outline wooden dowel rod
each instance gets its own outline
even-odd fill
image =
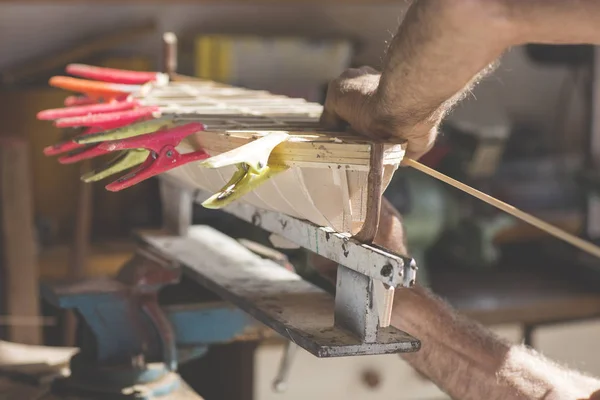
[[[556,227],[546,222],[497,199],[432,169],[414,160],[405,158],[402,163],[448,184],[485,202],[491,205],[552,235],[588,253],[600,258],[600,247]]]

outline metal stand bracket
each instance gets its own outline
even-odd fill
[[[142,235],[140,239],[155,251],[182,264],[184,274],[214,292],[317,357],[329,357],[395,353],[417,351],[421,343],[412,336],[393,327],[379,328],[374,335],[370,333],[366,341],[349,329],[334,323],[335,303],[331,295],[304,280],[296,274],[283,268],[275,262],[263,259],[251,252],[235,240],[207,226],[194,226],[189,229],[188,236]],[[356,296],[350,290],[340,298],[338,307],[343,307],[347,298]],[[376,319],[369,319],[369,333],[376,325]],[[354,312],[350,308],[350,312],[339,315],[350,315]],[[375,313],[371,313],[369,318],[377,318]],[[353,310],[359,315],[359,310]]]

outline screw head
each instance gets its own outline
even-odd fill
[[[383,277],[387,277],[391,276],[393,272],[393,267],[389,264],[387,264],[383,266],[380,272],[380,273]]]
[[[166,155],[167,158],[171,158],[173,155],[173,154],[172,150],[168,150],[165,155]]]

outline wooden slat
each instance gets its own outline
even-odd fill
[[[39,315],[39,301],[38,274],[34,226],[32,188],[30,162],[27,142],[16,138],[1,138],[0,143],[0,183],[1,243],[3,257],[1,261],[3,280],[0,290],[5,298],[5,314],[22,317],[34,317]],[[28,344],[40,344],[42,340],[40,326],[22,326],[14,325],[8,327],[8,339],[17,342]]]
[[[371,144],[365,141],[361,143],[357,140],[349,143],[341,140],[337,142],[330,136],[322,135],[322,139],[316,136],[315,141],[304,141],[301,136],[293,136],[287,141],[277,146],[271,153],[270,162],[277,164],[292,165],[315,164],[348,165],[351,169],[369,166]],[[257,131],[253,134],[240,132],[232,133],[228,132],[202,132],[186,140],[186,143],[195,148],[199,146],[206,150],[211,154],[218,154],[232,150],[252,141],[254,136],[263,136],[266,132]],[[385,164],[400,164],[404,154],[403,145],[387,145],[384,156]],[[294,135],[295,131],[289,133]]]
[[[69,260],[69,271],[68,278],[72,280],[81,279],[85,277],[86,264],[88,257],[92,227],[93,197],[93,186],[81,181],[79,183],[77,201],[77,207],[75,211],[75,227],[72,241],[71,252]],[[77,320],[74,312],[71,310],[65,314],[65,320],[63,330],[63,345],[72,346],[76,346],[76,336]],[[90,170],[93,163],[89,160],[85,160],[80,167],[81,175]]]

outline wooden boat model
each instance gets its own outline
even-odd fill
[[[68,154],[58,161],[68,163],[116,151],[121,153],[103,169],[83,176],[84,181],[95,181],[135,166],[140,166],[106,187],[110,190],[120,190],[162,173],[175,177],[191,188],[217,192],[205,205],[218,208],[235,199],[234,192],[245,195],[238,200],[261,208],[280,212],[346,233],[363,242],[372,242],[377,232],[382,194],[401,162],[463,191],[600,258],[599,247],[410,159],[404,159],[404,144],[375,142],[346,132],[323,131],[317,123],[322,111],[321,105],[261,91],[249,90],[191,78],[182,79],[175,73],[146,73],[73,65],[70,72],[74,75],[95,79],[91,81],[60,77],[52,78],[50,84],[85,94],[84,98],[67,98],[64,109],[42,111],[37,118],[55,120],[58,127],[87,127],[86,132],[66,142],[47,147],[44,151],[47,155]],[[166,63],[170,70],[176,65],[172,43],[167,42]],[[73,107],[76,103],[92,106]]]
[[[331,227],[337,231],[354,234],[361,229],[366,217],[368,192],[367,187],[371,158],[372,142],[362,137],[346,133],[323,131],[318,122],[323,108],[318,104],[265,92],[234,88],[209,82],[173,82],[165,88],[157,87],[150,89],[143,97],[144,104],[165,107],[162,116],[171,116],[177,120],[195,120],[207,125],[207,130],[192,135],[182,142],[182,153],[202,148],[212,156],[230,151],[273,132],[284,132],[291,136],[287,140],[274,148],[269,157],[269,163],[284,165],[289,169],[276,175],[239,199],[259,208],[280,212],[298,218],[308,220],[318,225]],[[166,173],[181,180],[190,188],[201,189],[214,193],[226,185],[235,171],[234,165],[213,169],[201,167],[194,162],[171,170]],[[384,144],[382,191],[386,188],[404,156],[403,144]],[[175,104],[171,102],[173,97],[177,99]]]
[[[366,138],[347,132],[332,132],[323,130],[319,123],[322,105],[262,91],[243,89],[208,81],[190,80],[145,83],[129,95],[129,100],[134,101],[142,108],[152,108],[157,119],[176,125],[200,122],[206,129],[187,136],[176,148],[179,153],[186,154],[201,150],[211,156],[208,160],[188,163],[171,169],[164,173],[179,180],[192,190],[199,189],[214,193],[224,190],[239,170],[239,164],[223,162],[217,167],[207,168],[217,156],[228,157],[230,153],[237,153],[238,160],[263,156],[267,164],[278,171],[237,200],[260,208],[279,212],[353,235],[360,231],[367,217],[370,190],[369,181],[373,176],[373,163],[377,164],[375,178],[378,197],[386,188],[404,156],[404,143],[376,143]],[[252,147],[252,143],[267,142],[275,137],[280,138],[272,145]]]

